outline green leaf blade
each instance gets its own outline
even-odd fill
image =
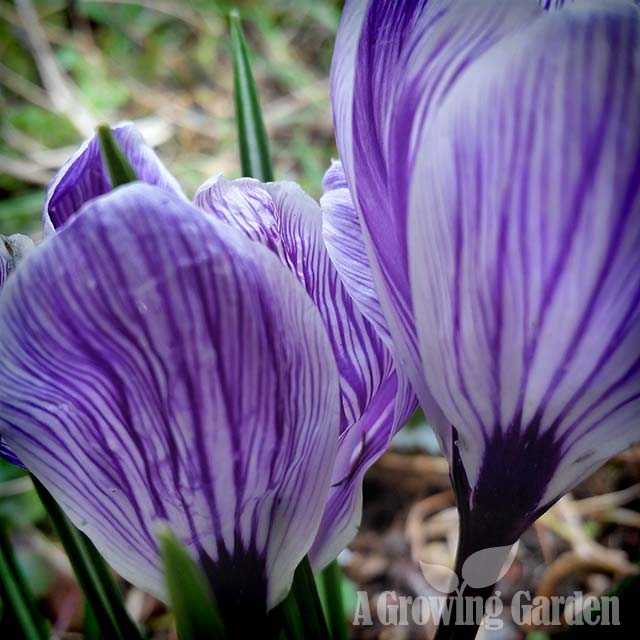
[[[273,181],[273,172],[270,157],[268,140],[254,78],[251,67],[247,45],[244,36],[238,12],[233,10],[229,17],[234,79],[234,97],[238,130],[242,170],[244,176],[256,178],[264,182]]]
[[[138,180],[135,172],[108,125],[102,124],[97,127],[97,130],[103,161],[108,171],[113,188]]]
[[[2,587],[3,595],[6,600],[3,604],[7,607],[11,607],[14,615],[27,640],[46,640],[49,636],[46,624],[38,609],[34,598],[25,579],[21,572],[16,560],[4,522],[0,522],[0,582]]]
[[[83,591],[104,636],[121,640],[141,640],[142,637],[137,627],[128,615],[119,590],[101,556],[87,537],[74,526],[48,491],[36,478],[32,476],[34,486],[47,512],[55,530],[67,554],[79,584]]]
[[[306,556],[298,566],[295,572],[291,589],[287,597],[279,606],[281,616],[284,623],[287,640],[292,640],[299,637],[309,640],[328,640],[331,636],[326,621],[311,566]]]
[[[334,560],[317,576],[319,582],[321,598],[331,632],[331,636],[332,640],[348,640],[349,635],[348,633],[347,620],[343,598],[343,577],[342,572],[336,560]]]
[[[194,562],[180,543],[169,530],[165,529],[158,534],[170,600],[180,640],[221,640],[225,638],[224,627],[212,593],[201,570]]]

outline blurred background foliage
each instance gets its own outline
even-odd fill
[[[231,3],[224,0],[15,0],[0,0],[0,107],[2,115],[0,134],[0,234],[37,230],[44,191],[53,174],[99,122],[136,121],[147,141],[153,145],[189,195],[207,178],[221,171],[230,178],[239,176],[239,162],[233,106],[233,84],[227,25],[228,10],[236,6],[245,20],[245,28],[271,146],[276,179],[296,179],[313,195],[318,197],[323,173],[335,153],[328,90],[330,60],[342,3],[337,0],[242,0]]]

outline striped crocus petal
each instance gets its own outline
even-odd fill
[[[18,265],[34,248],[34,244],[30,237],[20,234],[16,234],[9,236],[0,235],[0,291],[12,273],[13,273]]]
[[[640,108],[640,11],[628,2],[566,4],[558,11],[546,12],[476,60],[464,71],[416,143],[423,151],[416,159],[410,194],[408,235],[413,299],[423,361],[433,395],[457,433],[452,454],[462,508],[479,541],[500,532],[509,543],[542,510],[613,455],[640,439]]]
[[[377,330],[381,338],[387,346],[392,347],[391,337],[379,302],[374,279],[362,234],[362,229],[349,191],[341,162],[335,160],[325,174],[323,181],[324,194],[320,201],[322,212],[323,236],[326,248],[332,262],[339,274],[343,284],[361,312]]]
[[[25,466],[2,437],[0,435],[0,458],[2,458],[14,465],[22,468],[26,468]]]
[[[391,374],[393,365],[388,351],[369,322],[360,314],[342,283],[327,254],[322,238],[322,215],[318,204],[294,183],[275,183],[265,184],[253,179],[228,180],[219,175],[204,184],[197,192],[195,202],[197,206],[245,233],[249,238],[260,242],[272,250],[298,279],[316,304],[326,325],[340,372],[343,410],[341,432],[357,421],[382,381]]]
[[[359,310],[376,329],[380,337],[391,353],[395,363],[401,363],[396,368],[396,375],[398,379],[398,405],[400,425],[404,423],[415,401],[414,385],[408,376],[396,343],[391,336],[378,296],[378,291],[359,218],[348,188],[343,168],[340,162],[334,161],[326,173],[323,182],[324,194],[321,199],[321,204],[323,219],[323,234],[326,248],[343,284],[353,299]],[[449,425],[436,403],[430,396],[428,389],[424,384],[422,395],[423,406],[428,408],[430,421],[439,428],[438,435],[445,433],[443,441],[440,437],[443,449],[448,451],[450,440],[447,436]]]
[[[13,268],[13,260],[6,244],[6,240],[4,236],[0,236],[0,290],[7,280]]]
[[[15,234],[7,237],[0,235],[0,294],[4,285],[19,263],[30,253],[34,246],[33,242],[29,237],[19,234]],[[17,466],[24,467],[23,463],[19,459],[0,434],[0,458],[3,458]]]
[[[159,188],[135,182],[91,201],[62,229],[39,247],[11,278],[0,299],[0,430],[16,453],[53,494],[77,526],[89,536],[113,567],[132,583],[163,598],[165,594],[155,534],[158,523],[167,523],[205,566],[222,610],[233,608],[241,595],[245,607],[273,607],[286,593],[297,565],[313,543],[328,495],[338,439],[339,397],[338,374],[321,316],[298,283],[271,253],[232,229]]]
[[[45,237],[50,235],[58,229],[89,200],[109,192],[112,188],[110,179],[102,158],[98,137],[95,135],[83,143],[59,171],[49,185],[43,209],[43,229]],[[184,194],[176,179],[172,176],[151,148],[145,143],[140,134],[131,122],[122,122],[111,127],[114,137],[127,157],[138,178],[145,183],[156,185],[183,198]]]
[[[0,291],[14,269],[14,261],[13,256],[9,249],[7,242],[7,237],[0,235]]]
[[[532,0],[354,0],[347,0],[337,36],[331,74],[331,92],[337,143],[347,180],[362,227],[362,235],[371,264],[379,300],[397,352],[397,361],[409,377],[428,416],[441,435],[450,428],[431,395],[420,359],[410,291],[406,232],[409,186],[415,162],[429,140],[417,144],[419,134],[472,61],[520,26],[529,22],[540,9]],[[449,448],[448,437],[441,438],[442,447]]]
[[[250,238],[269,247],[296,276],[318,308],[326,326],[340,374],[342,409],[340,441],[329,500],[318,538],[310,554],[314,567],[320,568],[336,556],[355,534],[360,521],[361,509],[362,478],[365,471],[385,450],[391,437],[404,423],[415,408],[416,401],[412,389],[399,385],[390,353],[372,325],[360,312],[329,258],[322,237],[322,213],[317,203],[293,183],[263,183],[250,179],[231,181],[217,177],[205,183],[196,195],[195,202],[199,207],[241,230]]]

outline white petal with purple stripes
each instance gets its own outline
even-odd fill
[[[441,104],[438,113],[423,129],[417,143],[424,151],[417,157],[412,180],[408,234],[413,298],[423,363],[433,395],[457,432],[457,449],[469,487],[469,507],[495,523],[511,518],[511,537],[545,507],[615,453],[640,440],[640,108],[640,13],[630,3],[566,3],[563,10],[545,13],[480,57],[463,73]]]
[[[540,9],[531,0],[397,0],[348,0],[341,19],[332,65],[331,88],[337,144],[362,228],[362,234],[381,306],[394,343],[398,364],[406,372],[430,420],[436,428],[443,447],[449,449],[450,426],[431,394],[420,359],[408,272],[407,245],[407,220],[409,187],[416,157],[428,150],[429,141],[419,138],[424,125],[438,110],[442,101],[458,80],[465,68],[502,38],[528,23]]]
[[[382,310],[401,366],[408,374],[450,460],[464,522],[472,522],[471,509],[484,523],[477,545],[497,531],[511,539],[546,506],[604,460],[640,438],[638,398],[638,244],[639,47],[637,2],[436,0],[346,0],[332,66],[332,98],[337,141]]]
[[[244,232],[249,237],[269,247],[296,276],[318,308],[328,331],[341,378],[342,404],[342,422],[340,440],[330,497],[317,540],[311,552],[311,558],[315,568],[320,568],[334,558],[355,534],[360,521],[362,480],[365,471],[385,450],[391,437],[404,423],[415,407],[415,396],[407,385],[399,385],[390,354],[374,327],[360,312],[329,258],[322,237],[322,214],[318,204],[293,183],[262,183],[249,179],[230,181],[218,176],[203,185],[195,199],[197,205]]]
[[[30,237],[20,234],[15,234],[7,237],[0,235],[0,292],[10,276],[13,274],[18,265],[34,248],[34,244]],[[1,457],[18,466],[24,466],[0,434],[0,457]]]
[[[22,260],[27,257],[34,247],[33,241],[27,236],[20,234],[15,234],[10,236],[6,236],[0,235],[0,290],[17,267]]]
[[[324,194],[320,201],[323,217],[323,237],[327,251],[346,289],[357,305],[359,310],[376,329],[386,345],[392,349],[391,337],[379,301],[374,279],[362,234],[362,229],[346,181],[341,162],[334,161],[326,173],[323,182]]]
[[[145,590],[164,596],[164,586],[154,532],[157,523],[166,522],[206,566],[220,603],[242,588],[245,595],[275,604],[285,595],[295,568],[314,541],[329,491],[339,429],[339,377],[320,315],[302,288],[273,255],[163,189],[135,183],[93,200],[31,255],[11,279],[0,298],[0,432],[118,572]]]

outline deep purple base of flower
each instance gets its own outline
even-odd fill
[[[453,428],[453,462],[451,475],[457,497],[461,524],[460,549],[468,555],[478,550],[515,543],[525,529],[551,505],[541,503],[547,487],[560,462],[560,444],[552,428],[540,434],[540,418],[536,417],[528,425],[522,425],[518,417],[506,430],[496,428],[492,437],[485,445],[485,454],[477,481],[472,494],[457,445],[457,431]]]
[[[458,433],[453,427],[453,460],[451,476],[457,498],[460,517],[460,531],[455,570],[463,584],[462,569],[465,562],[473,553],[481,550],[514,544],[523,532],[550,504],[541,504],[546,489],[560,461],[560,446],[553,429],[540,434],[540,418],[536,418],[524,427],[519,419],[513,422],[506,431],[495,429],[494,435],[485,446],[486,453],[472,494],[458,446]],[[477,629],[474,625],[455,625],[456,598],[452,597],[451,625],[441,624],[436,635],[437,640],[467,640],[475,637]],[[495,585],[491,584],[486,587],[475,589],[467,585],[463,595],[470,598],[481,597],[485,600],[492,594]],[[501,567],[495,567],[496,577]]]
[[[214,562],[206,552],[200,550],[200,563],[203,568],[214,595],[218,609],[222,617],[229,638],[251,637],[246,634],[261,627],[263,632],[267,623],[267,583],[264,558],[253,548],[245,549],[240,538],[236,535],[234,554],[230,555],[223,543],[218,543],[218,559]]]

